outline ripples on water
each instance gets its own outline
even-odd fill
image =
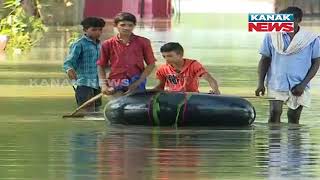
[[[279,126],[270,126],[266,124],[267,118],[268,102],[261,100],[251,100],[257,111],[257,119],[252,127],[240,128],[191,128],[185,129],[115,126],[105,125],[105,121],[75,120],[61,120],[61,114],[72,110],[74,102],[73,97],[22,97],[18,98],[10,97],[0,97],[1,122],[0,127],[0,179],[131,179],[189,179],[316,179],[320,178],[319,151],[320,139],[318,113],[320,103],[319,88],[319,75],[314,80],[314,95],[312,107],[304,110],[301,121],[302,125],[288,125],[284,112],[283,123]],[[256,82],[256,67],[259,57],[257,53],[263,34],[250,34],[238,29],[211,29],[207,27],[188,29],[188,22],[181,25],[165,22],[150,24],[137,29],[136,33],[151,38],[153,46],[160,63],[164,63],[159,54],[159,46],[168,41],[180,41],[184,46],[188,57],[200,59],[205,65],[219,80],[223,89],[228,92],[251,94],[254,90]],[[66,52],[65,40],[69,34],[54,31],[41,48],[36,48],[28,55],[21,57],[21,63],[0,63],[0,87],[5,88],[10,85],[27,85],[28,78],[66,78],[61,71],[61,64]],[[15,93],[21,93],[22,89]]]
[[[104,128],[98,127],[94,130],[93,126],[100,126],[102,122],[77,122],[67,122],[68,125],[39,123],[9,123],[1,126],[7,129],[1,132],[0,162],[1,178],[6,179],[14,178],[29,179],[155,179],[264,179],[283,179],[318,178],[319,144],[319,128],[312,128],[305,126],[289,126],[285,124],[278,126],[269,126],[264,123],[256,123],[253,127],[239,128],[190,128],[186,129],[134,127],[120,126],[108,126]],[[17,126],[24,126],[13,132],[9,130]]]

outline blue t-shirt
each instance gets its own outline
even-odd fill
[[[302,82],[306,76],[312,64],[313,60],[320,57],[320,41],[319,37],[317,38],[306,47],[299,52],[294,54],[286,55],[281,54],[277,52],[273,46],[270,34],[266,34],[263,41],[262,45],[260,49],[260,54],[271,58],[271,64],[269,70],[267,74],[267,87],[273,90],[280,91],[289,91],[296,85]],[[288,47],[291,41],[289,34],[285,33],[281,33],[283,34],[284,46],[285,50]],[[307,87],[309,88],[310,86],[308,83]]]

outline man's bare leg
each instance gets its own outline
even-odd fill
[[[300,106],[296,109],[291,109],[289,108],[287,112],[288,122],[288,123],[299,124],[299,121],[303,107],[304,106]]]
[[[275,100],[274,101],[270,101],[270,112],[269,123],[280,123],[281,121],[281,117],[283,105],[283,101]]]

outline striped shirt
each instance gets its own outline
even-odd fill
[[[74,69],[76,73],[77,77],[76,84],[78,86],[86,86],[91,87],[97,89],[99,88],[99,84],[98,77],[97,67],[96,63],[100,55],[100,43],[97,43],[88,37],[84,35],[80,39],[73,43],[70,47],[69,53],[64,62],[63,67],[64,71],[66,71],[66,72],[70,69]]]

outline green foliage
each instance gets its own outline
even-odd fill
[[[47,29],[40,18],[33,16],[27,16],[24,10],[21,5],[21,0],[4,0],[4,8],[6,9],[7,15],[6,13],[0,22],[0,34],[9,36],[9,39],[7,45],[6,50],[10,52],[15,52],[11,50],[21,49],[19,51],[24,51],[28,50],[38,42],[42,37],[42,35]]]
[[[67,42],[69,46],[73,43],[80,38],[81,34],[82,33],[76,32],[72,32],[71,37],[69,38]]]
[[[10,53],[18,52],[22,52],[30,49],[34,44],[34,43],[30,37],[29,33],[17,33],[19,34],[15,34],[14,38],[10,38],[6,48]]]

